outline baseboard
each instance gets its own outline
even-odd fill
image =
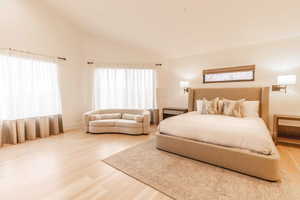
[[[64,132],[66,132],[76,130],[81,129],[81,125],[82,124],[78,123],[76,124],[75,124],[64,127]]]

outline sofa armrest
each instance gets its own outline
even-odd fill
[[[83,114],[83,119],[84,129],[87,133],[88,131],[89,124],[90,118],[90,116],[96,113],[96,111],[91,111],[87,112]]]
[[[145,110],[143,113],[144,118],[143,123],[143,127],[144,133],[149,133],[150,131],[150,126],[151,116],[149,111]]]

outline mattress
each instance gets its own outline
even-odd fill
[[[266,155],[272,155],[276,150],[275,146],[269,131],[261,118],[239,118],[221,115],[203,115],[196,112],[191,112],[189,113],[169,118],[168,118],[160,123],[160,132],[163,134],[180,137],[197,141],[218,145],[246,150]]]

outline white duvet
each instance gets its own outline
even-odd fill
[[[275,147],[269,132],[264,122],[261,118],[239,118],[220,115],[203,115],[196,112],[191,112],[186,114],[181,115],[165,119],[160,124],[160,133],[166,134],[191,139],[208,143],[237,148],[244,149],[254,152],[269,155],[274,151]]]

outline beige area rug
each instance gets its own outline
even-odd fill
[[[193,200],[282,200],[295,200],[300,199],[300,188],[294,185],[286,173],[284,174],[282,182],[278,183],[270,182],[218,167],[205,163],[193,160],[159,150],[155,148],[155,140],[151,140],[116,154],[104,160],[107,164],[148,185],[174,199]]]

